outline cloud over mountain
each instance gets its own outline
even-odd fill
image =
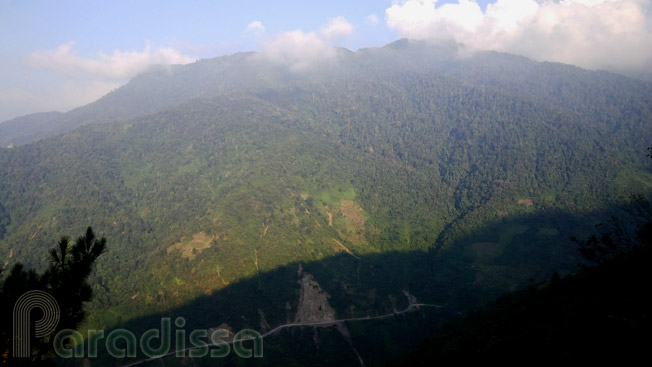
[[[39,112],[52,110],[65,111],[92,102],[125,83],[131,78],[153,65],[187,64],[196,60],[174,48],[169,47],[155,48],[148,44],[141,50],[115,50],[109,54],[100,51],[93,55],[83,56],[76,53],[74,40],[60,45],[54,49],[34,51],[21,61],[26,71],[18,85],[8,85],[0,89],[0,121],[19,115],[34,112],[35,106]],[[44,85],[32,82],[36,76],[53,82]]]
[[[353,25],[347,21],[344,17],[339,16],[330,20],[327,25],[321,28],[320,33],[325,39],[330,40],[339,40],[346,39],[353,31]]]
[[[69,76],[77,77],[90,76],[113,80],[126,80],[145,70],[152,65],[159,64],[165,65],[174,64],[186,64],[196,60],[172,48],[161,48],[155,49],[147,44],[142,51],[127,51],[115,50],[110,55],[100,51],[92,57],[79,57],[73,49],[75,42],[72,41],[61,45],[54,50],[36,51],[29,56],[28,62],[32,67],[44,69]]]
[[[334,50],[329,46],[314,32],[304,32],[300,30],[284,32],[279,33],[273,38],[263,43],[259,54],[253,55],[257,59],[279,64],[285,64],[295,71],[300,71],[305,70],[318,63],[332,59],[335,55]]]
[[[339,16],[332,19],[318,31],[306,32],[298,30],[277,33],[273,38],[265,40],[261,45],[261,53],[254,56],[257,60],[288,65],[292,71],[302,71],[315,66],[334,60],[336,55],[335,49],[331,47],[331,43],[343,40],[350,36],[354,28],[344,17]]]
[[[454,3],[439,5],[437,0],[404,0],[395,3],[385,11],[387,25],[406,38],[452,38],[475,49],[489,49],[521,54],[535,59],[569,63],[593,69],[608,69],[620,71],[643,71],[652,64],[652,0],[498,0],[488,5],[484,11],[475,0],[459,0]]]

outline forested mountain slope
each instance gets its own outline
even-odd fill
[[[463,54],[456,45],[439,45],[403,40],[385,47],[354,52],[338,49],[336,61],[317,70],[294,71],[284,65],[264,63],[254,54],[240,54],[167,69],[150,71],[94,103],[63,115],[62,131],[85,124],[58,136],[0,151],[0,254],[9,266],[18,261],[42,267],[52,240],[64,233],[78,233],[89,225],[110,242],[109,251],[98,264],[89,325],[113,325],[131,318],[170,310],[244,281],[262,278],[284,265],[296,272],[299,264],[326,262],[334,257],[348,259],[314,277],[330,293],[335,314],[348,317],[392,311],[405,290],[427,303],[447,303],[461,309],[474,306],[507,289],[515,289],[533,279],[546,279],[555,271],[570,272],[577,262],[576,249],[568,237],[584,235],[623,198],[633,193],[650,193],[651,166],[643,155],[652,131],[652,85],[612,74],[586,71],[566,65],[538,63],[519,57],[494,53]],[[282,278],[289,290],[296,288],[296,278]],[[237,296],[247,300],[249,286],[242,286]],[[285,299],[273,309],[285,308]],[[280,302],[270,295],[265,302]]]

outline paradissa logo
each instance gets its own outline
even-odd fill
[[[42,318],[34,322],[34,338],[41,338],[50,335],[55,329],[59,321],[60,313],[60,309],[56,299],[46,292],[37,290],[33,290],[23,294],[14,304],[13,313],[13,328],[12,332],[13,338],[12,349],[14,357],[23,358],[30,357],[32,336],[31,334],[32,324],[30,315],[33,310],[40,309],[43,314]]]
[[[197,358],[206,357],[210,353],[210,357],[219,358],[228,356],[231,351],[230,343],[225,340],[229,335],[229,331],[222,329],[214,330],[209,336],[207,330],[193,330],[189,335],[190,347],[186,347],[186,330],[180,329],[175,330],[175,351],[170,353],[171,341],[171,318],[161,318],[161,329],[150,329],[143,333],[138,342],[135,334],[125,329],[114,330],[105,337],[104,330],[88,330],[88,355],[84,353],[83,335],[75,330],[66,329],[57,333],[53,340],[55,352],[61,357],[65,358],[78,357],[97,357],[99,340],[104,339],[107,352],[115,358],[137,357],[137,345],[145,356],[155,358],[173,354],[177,357],[190,357]],[[263,343],[262,336],[254,330],[245,329],[235,334],[232,341],[234,353],[241,358],[263,357]],[[185,325],[185,319],[179,316],[175,321],[175,326],[182,329]],[[253,341],[253,347],[249,348],[244,345],[244,341]],[[66,341],[72,341],[74,345],[71,349],[65,347]],[[210,344],[204,341],[210,337]]]
[[[216,329],[209,335],[208,330],[193,330],[188,336],[191,347],[186,346],[186,330],[182,329],[186,323],[184,317],[177,317],[174,323],[178,329],[174,330],[175,338],[175,351],[170,352],[172,341],[171,318],[161,318],[161,329],[152,329],[145,331],[138,340],[135,334],[125,329],[114,330],[105,337],[104,330],[88,330],[87,339],[88,350],[85,354],[83,335],[75,330],[65,329],[58,332],[52,339],[55,353],[61,358],[84,357],[97,357],[99,343],[103,338],[107,353],[116,358],[137,357],[137,347],[148,358],[158,358],[169,355],[198,358],[205,357],[222,358],[231,354],[231,343],[236,356],[243,358],[263,358],[263,336],[255,330],[245,329],[235,333],[232,340],[228,341],[229,331],[222,329]],[[49,293],[41,291],[30,291],[21,296],[15,303],[13,325],[13,356],[18,357],[29,357],[31,337],[30,332],[32,322],[30,318],[31,311],[38,308],[42,310],[43,318],[34,322],[35,338],[45,337],[55,331],[60,316],[58,303]]]

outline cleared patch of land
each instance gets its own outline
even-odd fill
[[[534,205],[533,200],[528,198],[529,199],[520,199],[518,200],[518,204],[528,206],[532,206]]]
[[[365,222],[364,218],[362,214],[362,208],[356,205],[353,200],[342,200],[340,203],[340,209],[342,213],[356,229],[361,230],[365,229]]]
[[[186,258],[192,260],[195,258],[197,253],[201,253],[205,249],[209,248],[213,238],[207,235],[203,231],[198,233],[194,234],[192,238],[183,238],[180,242],[176,243],[166,249],[169,256],[173,251],[178,250],[182,258]]]

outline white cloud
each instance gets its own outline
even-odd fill
[[[353,31],[353,25],[348,22],[344,17],[339,16],[332,19],[323,27],[317,32],[306,32],[299,30],[278,33],[273,38],[265,40],[261,45],[261,52],[253,57],[260,61],[287,65],[292,71],[304,71],[319,66],[323,66],[336,60],[336,51],[329,43],[342,40],[349,36]]]
[[[320,34],[327,40],[332,40],[334,41],[346,39],[353,31],[353,25],[346,20],[343,16],[339,16],[330,20],[327,25],[320,29]]]
[[[116,88],[124,84],[131,78],[153,65],[187,64],[196,60],[173,48],[154,48],[147,44],[141,51],[126,51],[116,50],[109,54],[99,52],[89,57],[80,56],[74,51],[75,42],[68,42],[52,50],[41,50],[32,52],[21,64],[18,72],[3,82],[0,88],[0,121],[24,114],[51,110],[66,111],[94,101]]]
[[[288,65],[293,71],[303,71],[317,64],[331,60],[335,57],[335,53],[334,49],[325,43],[316,33],[312,32],[305,33],[300,30],[279,33],[272,39],[264,43],[258,57],[262,57],[265,61],[275,63]]]
[[[387,25],[406,38],[452,38],[475,49],[491,49],[521,54],[539,60],[559,61],[578,65],[589,68],[602,68],[616,70],[645,70],[652,62],[652,0],[498,0],[491,4],[483,11],[475,0],[458,0],[458,2],[437,6],[437,0],[405,0],[395,3],[386,10]]]
[[[257,34],[264,33],[266,29],[260,21],[254,21],[250,23],[249,23],[245,31],[247,33],[252,33]]]
[[[377,25],[379,22],[379,18],[374,14],[370,14],[365,18],[365,22],[368,24],[373,25]]]
[[[44,69],[71,77],[92,77],[100,79],[125,81],[155,64],[169,65],[174,64],[186,64],[196,60],[171,48],[163,48],[153,49],[149,44],[141,51],[126,51],[114,50],[112,54],[106,54],[99,51],[95,56],[86,58],[78,56],[73,49],[75,42],[69,42],[61,45],[56,50],[35,51],[28,58],[29,65],[35,68]]]

